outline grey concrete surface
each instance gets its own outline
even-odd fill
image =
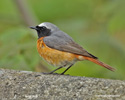
[[[0,69],[0,100],[125,100],[125,81],[115,80],[104,79],[94,78],[80,77],[61,75],[46,75],[39,73],[32,72],[26,71],[17,71],[5,69]]]

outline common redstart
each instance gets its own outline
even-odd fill
[[[30,27],[31,29],[35,29],[37,32],[38,37],[37,44],[37,49],[41,57],[45,59],[48,63],[54,65],[54,66],[58,66],[58,68],[48,73],[49,74],[51,74],[60,69],[63,67],[64,67],[68,66],[66,70],[60,74],[63,74],[74,64],[78,61],[88,60],[95,63],[112,71],[116,70],[112,67],[100,61],[99,61],[97,57],[93,55],[88,52],[73,40],[69,35],[62,31],[55,25],[51,23],[47,22],[43,22],[45,23],[41,23],[41,24],[34,27]]]

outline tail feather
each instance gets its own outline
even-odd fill
[[[116,69],[102,62],[97,59],[92,58],[88,57],[85,57],[84,55],[84,59],[88,60],[97,64],[108,69],[112,71],[116,71],[114,70]]]

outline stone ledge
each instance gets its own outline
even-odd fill
[[[125,100],[125,81],[116,80],[102,79],[97,78],[77,77],[73,76],[57,75],[44,75],[40,73],[38,73],[27,71],[17,71],[5,69],[0,69],[0,100]]]

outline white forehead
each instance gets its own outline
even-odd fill
[[[38,25],[39,27],[46,26],[46,27],[48,26],[44,23],[42,23]]]
[[[58,30],[59,28],[55,25],[51,23],[47,22],[45,22],[38,25],[40,27],[44,26],[49,29],[51,29],[51,31]]]

